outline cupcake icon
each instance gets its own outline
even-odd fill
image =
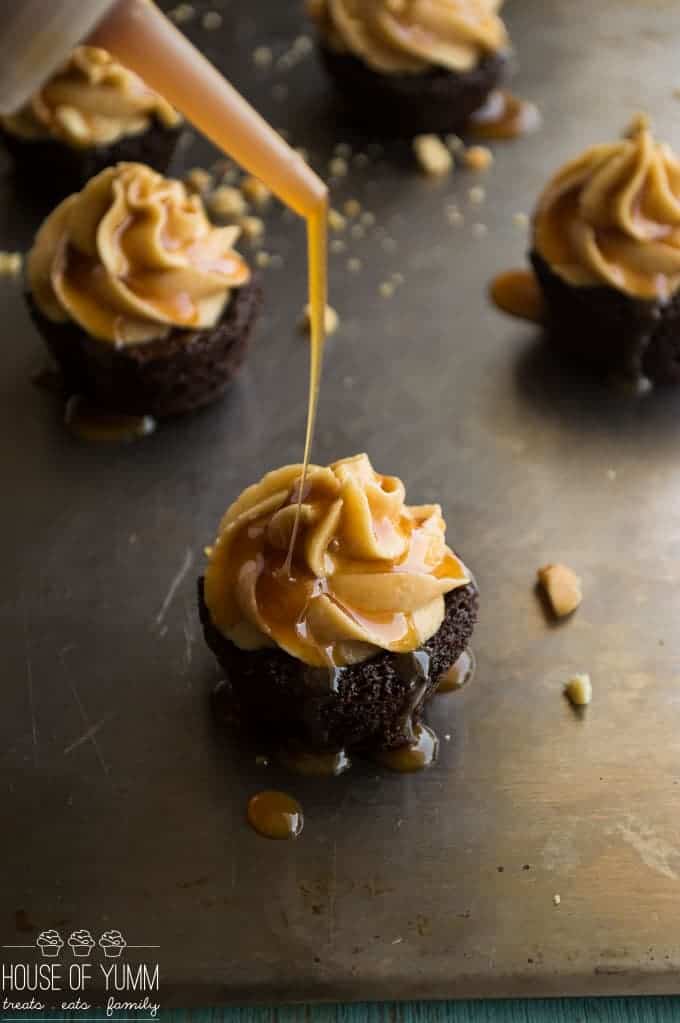
[[[58,958],[64,945],[64,943],[59,932],[53,929],[49,929],[41,932],[36,939],[36,946],[40,949],[42,957],[47,958]]]
[[[90,932],[86,929],[77,929],[69,937],[67,942],[71,949],[73,956],[77,958],[85,958],[90,956],[91,952],[95,945],[95,942]]]
[[[119,958],[127,945],[127,943],[120,931],[115,929],[111,929],[103,932],[99,939],[99,945],[104,952],[105,957],[110,958]]]

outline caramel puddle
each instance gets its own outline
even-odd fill
[[[516,269],[503,272],[496,276],[492,281],[489,287],[490,298],[498,309],[510,315],[536,323],[541,323],[544,318],[544,304],[539,285],[534,273],[527,269]]]

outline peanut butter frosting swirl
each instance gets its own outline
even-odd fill
[[[445,525],[439,505],[407,506],[402,480],[376,473],[365,453],[326,466],[310,466],[302,498],[299,527],[291,562],[286,562],[297,509],[302,466],[290,465],[268,474],[258,483],[246,489],[224,515],[214,547],[210,549],[205,578],[205,600],[215,626],[240,648],[250,650],[275,645],[310,666],[340,666],[360,662],[382,650],[403,653],[417,649],[439,629],[445,615],[444,594],[471,581],[469,573],[445,542]]]
[[[505,27],[497,13],[503,0],[310,0],[309,9],[312,16],[318,23],[330,46],[339,51],[349,52],[363,60],[368,66],[381,73],[420,73],[436,66],[460,73],[474,68],[485,55],[508,49],[508,39]]]
[[[1,125],[12,133],[29,139],[51,137],[75,147],[87,147],[110,144],[124,137],[139,134],[147,130],[154,118],[167,127],[174,127],[182,119],[171,105],[151,89],[133,72],[120,65],[105,49],[89,46],[81,46],[75,49],[67,62],[17,114],[0,118]]]
[[[680,286],[680,163],[669,147],[654,141],[646,118],[638,117],[623,140],[615,143],[596,145],[562,168],[550,181],[539,201],[534,218],[534,248],[564,280],[576,286],[608,285],[637,298],[667,300]]]
[[[251,278],[248,266],[233,247],[240,233],[237,227],[216,227],[209,221],[200,195],[189,195],[182,182],[168,179],[139,163],[122,163],[93,177],[82,191],[66,199],[49,215],[39,230],[27,261],[28,280],[34,299],[45,316],[56,322],[75,321],[91,336],[120,346],[163,338],[175,327],[191,330],[213,327],[219,319],[233,289],[243,285]]]

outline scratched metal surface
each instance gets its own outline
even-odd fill
[[[0,281],[3,335],[0,351],[3,569],[0,578],[2,637],[0,943],[28,941],[45,925],[121,929],[133,944],[159,944],[165,1004],[208,1004],[226,1001],[672,992],[680,963],[680,788],[680,639],[676,625],[680,527],[677,464],[679,396],[668,393],[634,401],[554,367],[530,329],[497,316],[484,297],[492,273],[520,261],[525,242],[512,214],[528,210],[549,169],[591,141],[611,137],[640,106],[652,110],[660,135],[680,145],[676,65],[680,12],[672,2],[513,0],[506,9],[521,63],[516,89],[540,102],[546,123],[539,135],[498,147],[483,206],[473,208],[466,195],[474,179],[461,173],[436,186],[420,177],[401,147],[352,172],[336,196],[357,196],[398,246],[386,252],[375,229],[333,260],[332,295],[343,325],[329,347],[315,457],[321,462],[367,448],[378,469],[403,476],[412,500],[442,500],[452,540],[476,571],[483,594],[476,683],[457,697],[439,701],[429,717],[445,740],[437,767],[421,776],[392,776],[363,765],[336,781],[293,780],[222,745],[211,722],[206,696],[219,676],[199,634],[193,593],[204,547],[229,499],[266,470],[301,454],[307,349],[294,327],[304,300],[303,230],[274,210],[266,246],[285,262],[266,273],[267,307],[247,367],[227,401],[129,448],[83,447],[60,428],[57,405],[30,384],[44,357],[16,284]],[[218,34],[191,23],[187,29],[273,121],[324,165],[335,142],[345,140],[313,58],[285,73],[254,70],[250,52],[264,40],[280,54],[301,29],[298,7],[233,1]],[[267,843],[244,826],[245,800],[260,787],[294,790],[306,809],[306,831],[296,844]],[[582,574],[587,600],[571,622],[550,628],[531,589],[535,567],[552,557],[565,560]],[[27,247],[40,215],[36,205],[19,199],[5,173],[0,211],[1,248]],[[559,693],[571,670],[591,671],[596,699],[584,718],[574,716]],[[390,301],[378,297],[378,284],[396,270],[407,280]],[[443,211],[452,200],[465,212],[464,225],[450,226]],[[186,167],[209,158],[198,141],[182,156]],[[344,263],[350,253],[363,259],[363,273],[350,275]],[[489,226],[486,237],[475,237],[475,221]]]

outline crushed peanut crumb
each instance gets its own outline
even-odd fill
[[[489,148],[482,146],[474,145],[465,150],[463,158],[466,167],[473,170],[481,172],[487,170],[491,165],[493,161],[493,154]]]
[[[442,176],[450,173],[453,166],[453,159],[450,151],[435,134],[417,135],[413,141],[413,148],[417,159],[424,172],[432,176]]]
[[[241,184],[241,190],[244,197],[258,207],[261,208],[267,205],[271,197],[271,192],[264,183],[255,177],[249,175],[244,178]]]
[[[334,155],[348,160],[351,156],[352,152],[351,146],[346,143],[337,143],[334,148]]]
[[[203,194],[207,192],[211,189],[213,182],[213,177],[211,173],[202,168],[197,167],[192,169],[185,175],[184,182],[187,189],[193,193]]]
[[[362,207],[358,200],[354,199],[348,199],[344,204],[343,208],[346,215],[350,218],[354,218],[360,215]]]
[[[192,4],[188,3],[180,3],[169,12],[169,17],[177,24],[181,24],[190,21],[195,17],[196,11]]]
[[[360,224],[356,224],[351,227],[350,233],[352,237],[357,240],[363,239],[365,235],[365,231],[364,227]]]
[[[339,325],[339,316],[335,309],[328,304],[325,309],[324,322],[324,329],[327,336],[334,334],[337,330]],[[301,329],[308,333],[311,329],[311,324],[310,307],[308,304],[304,309],[300,324]]]
[[[573,612],[580,604],[582,600],[581,581],[577,575],[566,565],[556,563],[546,565],[539,569],[537,575],[539,583],[543,588],[548,598],[554,614],[558,617],[563,617]]]
[[[376,221],[376,217],[371,211],[366,211],[361,214],[361,221],[362,225],[366,227],[370,227],[374,225]]]
[[[238,222],[244,236],[249,242],[255,242],[262,238],[265,230],[265,226],[263,221],[260,217],[246,215],[240,217]]]
[[[256,265],[261,268],[264,268],[268,267],[271,261],[271,257],[269,253],[263,250],[256,253],[255,258]]]
[[[480,186],[474,186],[468,190],[468,195],[470,202],[476,205],[480,205],[484,202],[486,195],[485,189]]]
[[[513,215],[513,222],[517,227],[524,228],[528,226],[529,222],[529,218],[527,214],[521,211],[517,212]]]
[[[452,153],[459,153],[464,147],[464,142],[457,134],[448,134],[445,139],[446,145]]]
[[[329,171],[332,177],[343,177],[347,175],[349,168],[346,159],[342,157],[334,157],[329,164]]]
[[[362,266],[362,262],[359,258],[355,257],[350,257],[347,262],[347,269],[353,273],[357,273],[361,270]]]
[[[555,906],[559,906],[561,902],[561,896],[558,894],[554,894],[553,897],[553,902]]]
[[[227,185],[221,185],[210,194],[208,202],[211,211],[215,216],[228,218],[232,217],[236,218],[247,214],[247,204],[242,193],[238,188]]]
[[[454,206],[449,206],[446,211],[447,222],[452,225],[460,225],[464,220],[464,216],[458,208]]]
[[[333,208],[331,208],[329,212],[328,221],[330,229],[335,232],[340,232],[344,231],[347,225],[346,219],[343,215]]]
[[[253,52],[253,61],[257,67],[263,67],[269,66],[272,62],[273,57],[272,50],[266,46],[258,46]]]
[[[207,30],[217,30],[222,24],[222,15],[216,11],[207,11],[202,18],[202,27]]]
[[[399,272],[394,272],[392,275],[392,280],[396,286],[400,286],[405,283],[405,278],[403,274]]]
[[[345,252],[347,247],[345,242],[341,239],[332,239],[330,245],[331,252],[336,254]]]
[[[20,252],[14,252],[0,251],[0,277],[14,277],[19,275],[22,269],[23,258]]]
[[[568,682],[565,688],[565,693],[572,705],[577,706],[586,706],[590,704],[592,700],[592,686],[589,674],[579,674],[573,676]]]
[[[379,291],[380,295],[384,298],[389,298],[393,296],[395,289],[395,284],[391,281],[386,281],[380,284]]]

